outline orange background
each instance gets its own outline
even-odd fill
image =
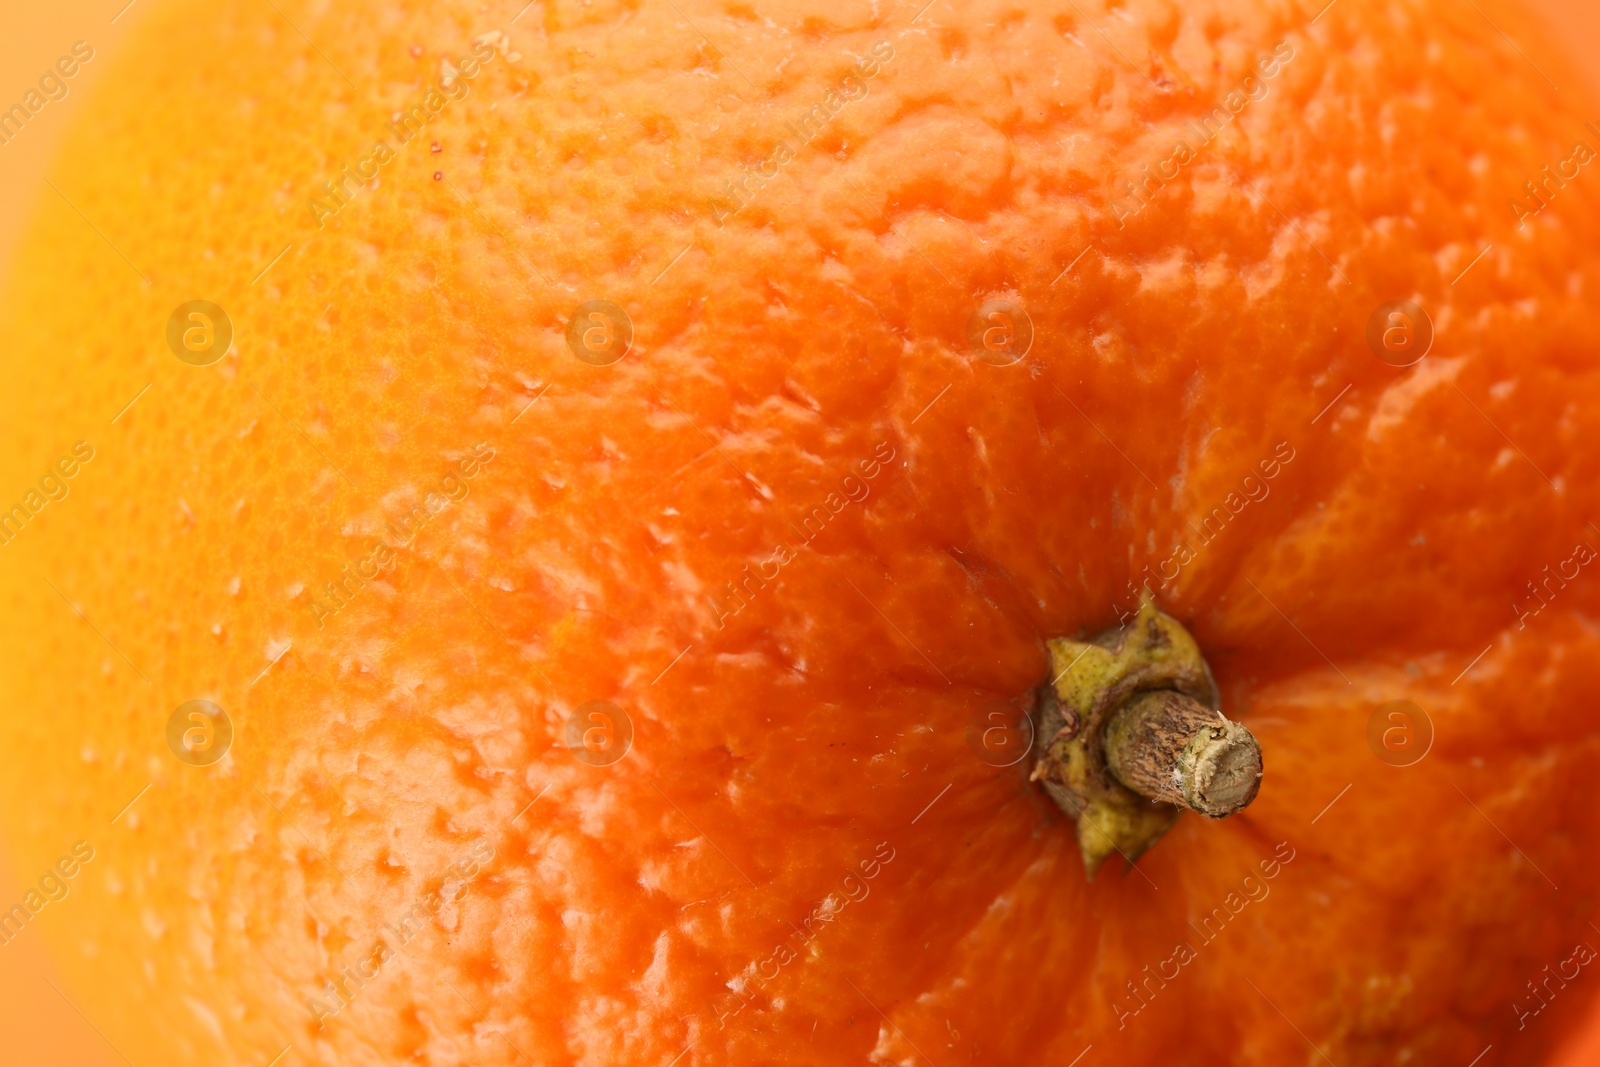
[[[0,103],[8,106],[34,85],[41,74],[77,40],[87,40],[96,50],[95,58],[70,81],[71,94],[64,100],[50,103],[12,142],[0,147],[0,278],[9,268],[10,253],[29,210],[38,197],[56,196],[43,180],[54,143],[84,97],[111,67],[124,32],[155,0],[80,0],[56,0],[48,5],[8,4],[6,34],[0,35]],[[118,1067],[126,1062],[57,989],[65,989],[45,955],[38,925],[61,924],[70,932],[72,897],[47,910],[0,952],[0,1055],[7,1064],[49,1064],[53,1067]],[[1562,90],[1600,100],[1600,5],[1594,0],[1526,0],[1554,29],[1550,40],[1560,42],[1585,75],[1587,86],[1561,86]],[[32,882],[56,856],[13,856],[0,849],[0,911],[22,898],[25,878]],[[1600,1067],[1600,1012],[1595,1011],[1590,1024],[1554,1067]],[[1536,62],[1549,55],[1547,45],[1520,40],[1515,43]],[[100,889],[92,881],[73,886],[73,893],[94,892]],[[49,709],[10,709],[5,714],[49,714]],[[1482,0],[1477,6],[1492,13],[1498,5]],[[1599,985],[1587,995],[1600,1000]],[[1491,1053],[1482,1067],[1496,1063]]]

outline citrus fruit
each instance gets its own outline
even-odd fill
[[[7,290],[0,464],[5,838],[19,871],[41,871],[6,935],[49,940],[83,1015],[133,1064],[1214,1064],[1535,1062],[1584,1007],[1597,885],[1593,694],[1600,686],[1595,349],[1600,138],[1516,11],[1430,0],[1272,3],[551,3],[476,6],[145,1],[131,43],[59,153]],[[1066,670],[1050,653],[1157,616],[1193,635],[1192,699],[1258,739],[1264,773],[1253,805],[1222,820],[1186,814],[1090,872],[1066,796],[1033,777],[1076,709],[1059,708],[1047,737],[1025,705]]]

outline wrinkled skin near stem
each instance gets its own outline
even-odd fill
[[[1216,819],[1242,809],[1255,798],[1263,771],[1259,744],[1247,729],[1222,717],[1216,685],[1193,637],[1174,619],[1158,610],[1147,593],[1131,622],[1086,642],[1063,638],[1049,642],[1055,684],[1041,690],[1036,722],[1043,746],[1032,776],[1078,824],[1078,837],[1087,875],[1092,878],[1106,858],[1117,852],[1130,864],[1162,835],[1185,808]]]

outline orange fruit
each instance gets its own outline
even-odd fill
[[[1290,4],[548,4],[454,8],[147,1],[134,40],[56,162],[6,295],[3,567],[4,833],[18,870],[42,872],[6,936],[48,939],[84,1015],[134,1064],[1339,1063],[1535,1063],[1581,1009],[1597,882],[1591,696],[1600,686],[1595,350],[1600,139],[1516,12],[1427,0]],[[1260,738],[1267,772],[1254,805],[1224,822],[1185,815],[1146,855],[1087,880],[1070,821],[1030,779],[1023,721],[987,718],[1049,679],[1045,640],[1101,632],[1133,609],[1142,586],[1199,641],[1229,714]]]

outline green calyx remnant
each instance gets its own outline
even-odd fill
[[[1086,641],[1063,638],[1048,641],[1054,684],[1041,687],[1036,729],[1043,746],[1032,775],[1077,824],[1077,836],[1086,871],[1091,880],[1108,856],[1119,852],[1130,865],[1172,825],[1184,807],[1218,818],[1241,808],[1254,798],[1261,774],[1260,750],[1250,732],[1220,715],[1218,690],[1196,641],[1179,622],[1157,609],[1147,590],[1136,616],[1125,625]]]

